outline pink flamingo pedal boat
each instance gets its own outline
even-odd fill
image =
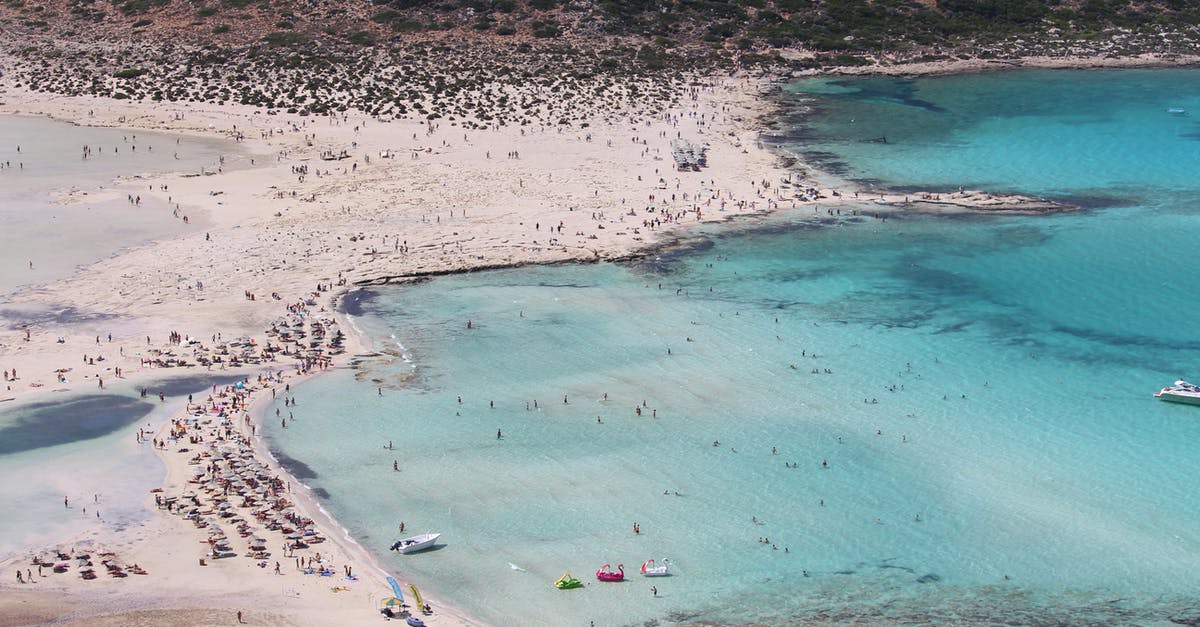
[[[614,572],[610,570],[610,564],[606,564],[596,571],[596,576],[599,581],[606,582],[619,582],[624,581],[624,577],[623,564],[619,564],[617,568],[619,572]]]

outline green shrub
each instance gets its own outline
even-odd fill
[[[550,21],[535,21],[531,23],[532,33],[536,38],[558,38],[561,34],[561,29],[557,23]]]
[[[426,28],[420,22],[404,19],[398,19],[391,22],[390,25],[393,31],[400,32],[418,32],[423,30]],[[437,29],[438,24],[435,22],[429,26],[434,29]]]
[[[139,14],[144,13],[150,9],[156,7],[160,7],[169,3],[169,0],[127,0],[119,5],[119,10],[123,13],[127,15]],[[116,0],[113,4],[117,4]]]
[[[303,34],[289,31],[276,31],[266,35],[264,39],[269,45],[279,47],[296,45],[308,42],[309,38]]]
[[[386,9],[381,11],[380,11],[371,16],[371,21],[378,23],[389,23],[402,16],[400,13],[391,9]]]

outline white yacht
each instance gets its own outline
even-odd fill
[[[390,548],[391,550],[398,551],[403,554],[413,553],[433,547],[435,543],[440,537],[440,533],[429,533],[396,540]]]
[[[1194,385],[1182,380],[1178,380],[1171,386],[1166,387],[1154,394],[1159,400],[1197,405],[1200,405],[1200,386]]]

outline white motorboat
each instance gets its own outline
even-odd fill
[[[1166,387],[1155,393],[1155,396],[1161,400],[1196,405],[1200,405],[1200,386],[1195,385],[1178,379],[1172,386]]]
[[[653,559],[649,559],[644,562],[641,567],[641,575],[649,577],[666,576],[670,576],[669,567],[669,560],[665,558],[658,562]]]
[[[441,533],[431,533],[418,535],[396,540],[390,548],[391,550],[398,551],[403,554],[408,554],[431,548],[440,537]]]

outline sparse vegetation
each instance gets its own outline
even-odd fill
[[[170,24],[181,11],[202,18],[220,17],[254,24],[252,30],[274,47],[289,47],[331,34],[355,46],[384,45],[401,35],[429,39],[450,31],[463,38],[506,38],[521,35],[539,40],[585,43],[588,49],[627,45],[638,47],[650,41],[659,49],[669,46],[686,55],[738,57],[740,53],[777,58],[767,50],[802,49],[829,60],[842,59],[856,63],[881,57],[912,59],[933,56],[1002,56],[1027,52],[1064,53],[1089,50],[1125,54],[1186,45],[1200,37],[1200,6],[1185,0],[1142,2],[1131,0],[305,0],[97,0],[46,0],[32,7],[27,0],[0,0],[0,18],[37,30],[65,26],[63,22],[128,25],[153,35],[161,30],[168,39],[195,40],[201,32]],[[44,9],[59,20],[34,19],[30,16]],[[276,33],[292,30],[304,37],[292,39]]]

